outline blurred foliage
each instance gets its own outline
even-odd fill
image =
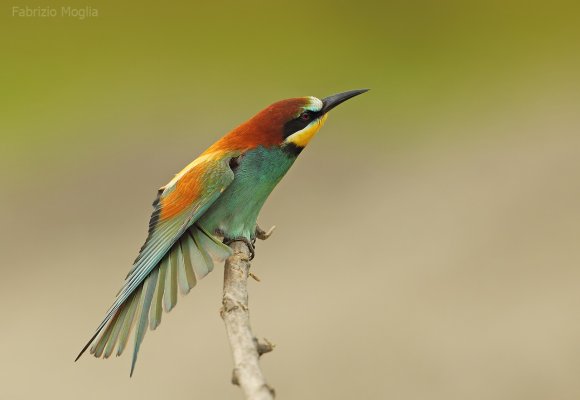
[[[122,2],[74,3],[76,7],[90,6],[98,10],[99,16],[82,20],[67,17],[43,18],[12,17],[10,7],[5,7],[0,25],[3,55],[0,67],[0,129],[3,145],[2,158],[27,164],[86,156],[103,144],[103,137],[129,142],[192,134],[217,137],[270,102],[286,97],[309,95],[323,96],[351,88],[368,87],[373,90],[364,101],[352,102],[349,111],[367,121],[364,130],[353,119],[343,122],[343,133],[356,128],[358,136],[381,143],[412,140],[429,132],[429,126],[466,119],[485,119],[487,114],[514,106],[537,91],[556,86],[570,86],[579,66],[580,29],[577,2],[503,1],[398,1],[234,2]],[[72,5],[64,2],[27,2],[28,7]]]

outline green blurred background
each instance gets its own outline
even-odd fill
[[[364,86],[373,90],[337,109],[268,202],[260,219],[262,226],[278,225],[277,233],[259,246],[253,269],[263,282],[250,284],[254,331],[277,344],[275,352],[263,358],[264,371],[282,399],[576,399],[580,397],[579,247],[580,231],[580,17],[577,2],[502,1],[210,2],[72,2],[2,1],[0,20],[1,241],[3,258],[0,297],[4,306],[0,340],[0,399],[241,398],[238,389],[229,384],[232,362],[218,311],[221,298],[221,267],[206,279],[146,338],[134,378],[128,379],[129,356],[101,362],[87,357],[75,365],[72,360],[103,316],[144,239],[155,191],[217,138],[271,102],[288,97],[311,95],[320,97]],[[14,7],[95,8],[99,17],[13,17]]]

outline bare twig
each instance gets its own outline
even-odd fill
[[[269,238],[272,234],[276,227],[274,224],[268,231],[265,231],[258,226],[256,228],[256,236],[258,239],[265,240]]]
[[[268,340],[262,342],[257,340],[251,331],[248,304],[247,280],[250,275],[250,251],[247,244],[242,241],[235,241],[231,243],[234,254],[228,258],[225,264],[224,279],[224,287],[221,316],[224,321],[234,360],[234,367],[232,383],[240,386],[247,400],[274,400],[274,390],[267,384],[259,364],[259,358],[262,354],[272,351],[274,347]],[[268,234],[260,230],[257,237],[265,239],[271,234],[272,228]]]

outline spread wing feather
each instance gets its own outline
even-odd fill
[[[131,370],[132,375],[140,346],[148,327],[153,330],[160,325],[163,307],[168,312],[176,305],[178,286],[184,295],[202,278],[214,268],[212,258],[222,261],[231,254],[231,250],[212,235],[195,223],[233,180],[234,175],[228,164],[229,158],[224,157],[219,160],[206,159],[178,175],[179,177],[160,190],[157,198],[153,204],[154,208],[150,221],[148,237],[115,300],[93,336],[79,354],[77,360],[92,343],[91,353],[98,357],[109,357],[117,345],[117,355],[121,354],[126,346],[132,327],[136,325],[134,351]],[[170,215],[165,215],[166,209],[171,209]],[[182,204],[184,198],[192,201]]]

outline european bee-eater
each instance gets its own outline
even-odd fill
[[[184,295],[214,268],[213,260],[223,262],[232,252],[226,244],[235,240],[244,240],[252,251],[256,236],[257,217],[266,199],[325,121],[329,111],[344,101],[368,91],[364,89],[348,91],[321,99],[314,97],[291,98],[272,104],[216,142],[180,172],[166,185],[160,188],[153,204],[154,210],[150,219],[148,236],[112,305],[93,336],[77,356],[77,360],[91,344],[90,352],[96,357],[108,358],[117,346],[117,357],[125,350],[132,328],[135,324],[135,337],[131,371],[132,375],[140,346],[148,327],[153,331],[160,325],[163,307],[167,313],[176,305],[178,287]]]

